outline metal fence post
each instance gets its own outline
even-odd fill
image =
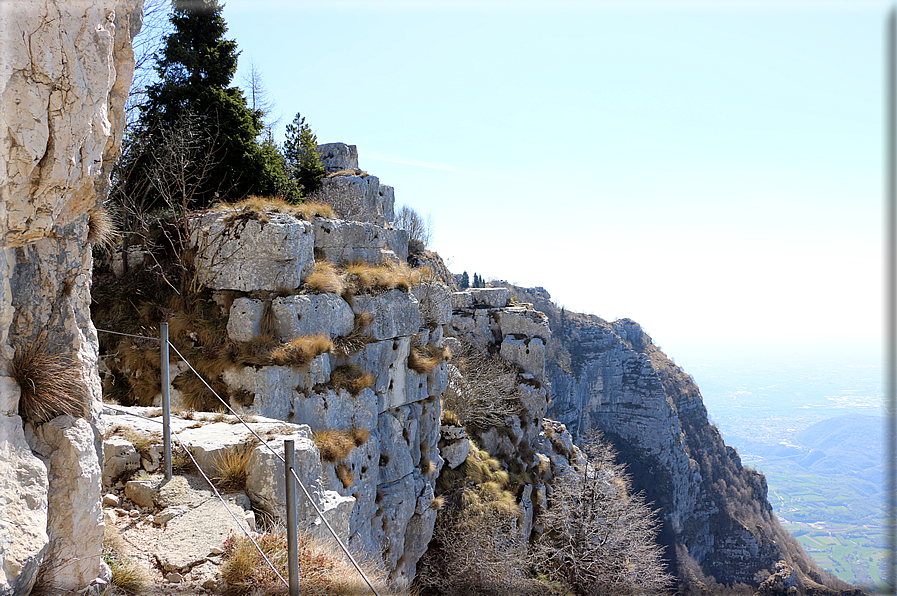
[[[285,440],[285,464],[287,531],[288,554],[289,588],[289,596],[299,596],[298,573],[298,543],[296,511],[296,496],[297,498],[295,479],[293,472],[295,465],[294,440]]]
[[[160,327],[161,355],[161,374],[162,396],[163,424],[164,464],[164,476],[166,481],[172,479],[172,455],[170,421],[170,383],[169,360],[169,330],[167,322],[161,322]]]

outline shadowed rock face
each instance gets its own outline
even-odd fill
[[[785,532],[776,519],[767,498],[767,484],[761,473],[743,468],[736,450],[726,447],[718,430],[709,423],[701,395],[693,379],[665,356],[635,322],[625,319],[609,323],[595,316],[565,312],[558,308],[543,289],[511,288],[519,299],[531,302],[548,316],[552,332],[546,363],[546,376],[551,384],[552,403],[547,416],[566,424],[578,441],[597,430],[613,443],[633,477],[634,490],[645,491],[647,501],[659,508],[663,524],[660,538],[673,571],[682,577],[683,566],[697,562],[704,574],[726,584],[745,583],[755,586],[774,570],[782,558],[804,573],[814,574],[817,570],[796,541]]]
[[[98,555],[102,539],[100,507],[99,445],[95,424],[101,390],[96,372],[97,343],[89,312],[92,259],[88,236],[88,221],[108,189],[108,175],[119,150],[124,122],[124,106],[134,73],[131,40],[141,26],[142,0],[19,0],[0,4],[0,159],[5,175],[0,191],[0,434],[4,445],[0,460],[0,560],[0,593],[28,593],[42,559],[52,556],[62,558],[89,553],[76,563],[54,567],[50,579],[58,587],[79,589],[108,572]],[[12,376],[11,364],[17,349],[39,340],[45,342],[51,353],[74,363],[91,403],[86,421],[57,420],[41,432],[24,425],[17,414],[20,391]]]

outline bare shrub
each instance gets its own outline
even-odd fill
[[[458,353],[452,355],[452,364],[449,369],[449,381],[448,386],[442,397],[443,410],[450,410],[465,427],[471,426],[480,428],[503,427],[508,417],[518,415],[520,408],[520,392],[517,380],[517,370],[505,360],[480,349],[466,340],[460,338],[461,348]]]
[[[646,505],[642,496],[629,494],[630,480],[621,464],[616,463],[614,450],[594,435],[584,448],[590,462],[587,466],[557,477],[554,481],[548,508],[541,517],[545,531],[533,545],[532,562],[540,572],[575,589],[579,593],[634,595],[665,593],[672,583],[672,577],[665,572],[662,561],[662,548],[656,542],[659,526],[655,512]]]
[[[393,223],[398,228],[406,230],[409,234],[409,240],[420,244],[420,250],[427,248],[430,244],[432,240],[432,222],[429,215],[426,220],[416,211],[412,208],[403,205],[396,215],[396,217]]]

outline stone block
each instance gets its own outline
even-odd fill
[[[293,421],[298,424],[308,424],[313,430],[363,428],[372,432],[376,430],[376,425],[378,402],[377,397],[371,389],[364,389],[354,398],[344,391],[337,392],[330,390],[311,393],[307,396],[299,393],[295,399]]]
[[[358,154],[356,145],[348,145],[344,143],[328,143],[317,145],[316,150],[320,156],[322,165],[327,172],[334,172],[349,169],[358,169]]]
[[[401,421],[397,419],[396,414],[402,415],[397,409],[381,413],[378,419],[378,431],[380,443],[380,483],[389,483],[401,479],[413,472],[414,464],[411,452],[411,448],[416,441],[411,440],[410,435]]]
[[[545,346],[541,339],[536,338],[529,340],[519,340],[508,337],[501,343],[500,353],[501,357],[521,366],[525,372],[532,374],[540,382],[544,379]]]
[[[354,314],[349,304],[337,294],[321,294],[295,295],[273,299],[271,308],[273,312],[276,333],[279,339],[286,341],[302,336],[324,334],[332,338],[348,335],[354,328]]]
[[[450,323],[453,309],[452,292],[448,287],[440,283],[422,283],[412,289],[412,292],[420,304],[421,317],[426,325],[442,325]]]
[[[60,416],[35,429],[35,434],[52,449],[48,455],[49,492],[48,535],[53,544],[54,556],[68,564],[48,569],[50,585],[66,590],[79,589],[99,579],[108,582],[110,572],[101,559],[104,528],[101,502],[102,472],[95,441],[96,429],[84,419]]]
[[[193,235],[198,251],[194,262],[200,282],[207,287],[220,290],[225,289],[242,291],[296,289],[314,268],[314,232],[311,224],[286,214],[265,214],[263,219],[228,219],[228,213],[212,213],[199,217],[195,222],[196,230]]]
[[[140,456],[132,444],[124,439],[117,437],[111,437],[103,442],[104,463],[103,464],[103,484],[110,487],[114,480],[126,472],[134,471],[140,468]]]
[[[451,296],[451,304],[452,310],[459,310],[470,309],[474,307],[473,297],[469,291],[465,291],[461,292],[453,292]]]
[[[510,297],[509,289],[503,288],[472,288],[467,291],[471,294],[475,307],[500,308],[506,307]]]
[[[497,311],[496,316],[502,336],[513,336],[519,339],[539,337],[546,345],[550,338],[551,333],[547,317],[541,311],[529,310],[524,307],[509,307]]]
[[[440,454],[450,469],[455,469],[465,461],[470,451],[470,444],[469,439],[465,438],[459,441],[451,442],[440,448]]]
[[[344,497],[333,491],[325,490],[321,482],[322,472],[320,454],[313,440],[310,428],[301,424],[289,435],[280,437],[267,443],[270,448],[260,445],[253,452],[249,460],[246,490],[255,507],[281,520],[286,520],[286,498],[284,464],[271,450],[284,457],[284,439],[292,439],[295,443],[295,458],[297,476],[307,489],[315,503],[344,541],[348,539],[349,517],[356,499],[350,497]],[[300,528],[324,539],[325,529],[314,509],[299,489],[297,493],[297,524]]]
[[[223,503],[216,498],[209,499],[185,513],[170,520],[158,542],[156,557],[163,571],[187,573],[193,566],[205,562],[211,548],[221,546],[230,534],[243,535],[243,532],[231,513],[239,520],[245,520],[245,510],[243,499],[228,495]],[[247,529],[244,522],[243,527]]]
[[[341,175],[322,179],[321,188],[311,194],[310,199],[332,205],[342,218],[353,221],[372,223],[382,227],[394,219],[394,190],[390,187],[384,187],[380,185],[378,176]]]
[[[422,323],[420,313],[419,303],[412,294],[399,290],[394,290],[378,295],[360,295],[355,297],[353,307],[354,313],[369,312],[374,316],[368,334],[375,340],[381,340],[412,335],[420,329]]]
[[[228,335],[232,340],[240,342],[247,342],[259,337],[261,330],[261,324],[265,311],[265,301],[256,299],[244,298],[236,298],[231,306],[227,326]]]
[[[354,262],[363,262],[375,265],[390,263],[404,263],[408,255],[408,233],[403,230],[389,229],[367,222],[326,219],[319,218],[314,221],[315,248],[323,258],[337,264],[346,264]]]
[[[302,367],[277,366],[245,367],[238,369],[229,369],[223,373],[222,378],[232,390],[243,390],[253,395],[253,402],[243,408],[250,413],[289,422],[294,398],[297,394],[297,390],[310,391],[315,385],[329,381],[331,369],[329,354],[324,353],[316,357],[308,364]]]

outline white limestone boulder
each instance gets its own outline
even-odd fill
[[[104,527],[101,502],[102,474],[96,446],[95,429],[84,419],[60,416],[36,428],[35,434],[42,444],[49,446],[50,452],[40,454],[47,458],[49,477],[48,502],[52,503],[48,517],[48,535],[53,544],[52,557],[61,564],[49,566],[47,570],[49,584],[65,590],[80,589],[98,580],[108,582],[112,574],[101,558]]]
[[[286,214],[263,214],[254,219],[234,217],[232,213],[210,213],[192,220],[193,230],[192,239],[197,247],[197,254],[194,261],[200,283],[208,288],[244,291],[290,289],[297,288],[314,269],[314,234],[312,224]]]
[[[47,498],[49,486],[46,465],[33,454],[23,432],[21,419],[17,416],[0,416],[0,494],[16,496],[0,500],[0,587],[15,593],[29,594],[48,543],[47,528]]]
[[[309,391],[316,385],[329,381],[331,372],[330,355],[325,353],[316,357],[309,363],[300,367],[290,366],[275,366],[247,367],[226,370],[222,375],[222,379],[233,390],[246,391],[252,395],[252,404],[242,406],[246,411],[252,414],[280,420],[289,421],[292,411],[293,401],[297,394],[297,389]]]
[[[118,437],[112,437],[103,441],[103,451],[104,455],[103,470],[103,484],[106,486],[111,486],[114,480],[126,472],[130,472],[139,469],[140,465],[140,456],[132,444],[126,440]]]
[[[327,172],[334,172],[342,170],[358,168],[358,153],[356,145],[348,145],[344,143],[328,143],[317,145],[316,150],[320,157],[322,165]]]
[[[355,502],[355,498],[339,495],[336,491],[325,490],[321,483],[322,471],[320,455],[308,426],[300,425],[291,435],[279,437],[267,443],[281,458],[284,454],[284,439],[292,439],[295,443],[295,462],[297,475],[309,492],[314,502],[337,532],[342,540],[348,540],[350,515]],[[284,463],[265,446],[261,445],[254,450],[249,462],[246,490],[255,507],[281,520],[286,520],[286,501]],[[327,531],[314,509],[297,485],[297,523],[300,528],[322,538]]]
[[[323,294],[293,295],[274,299],[271,306],[273,313],[276,333],[279,339],[288,341],[296,337],[323,334],[332,338],[348,335],[354,328],[354,314],[348,303],[337,294],[325,293]]]
[[[261,333],[261,325],[265,310],[265,301],[261,300],[241,297],[234,300],[230,308],[227,329],[228,336],[234,341],[247,342],[257,338]]]

